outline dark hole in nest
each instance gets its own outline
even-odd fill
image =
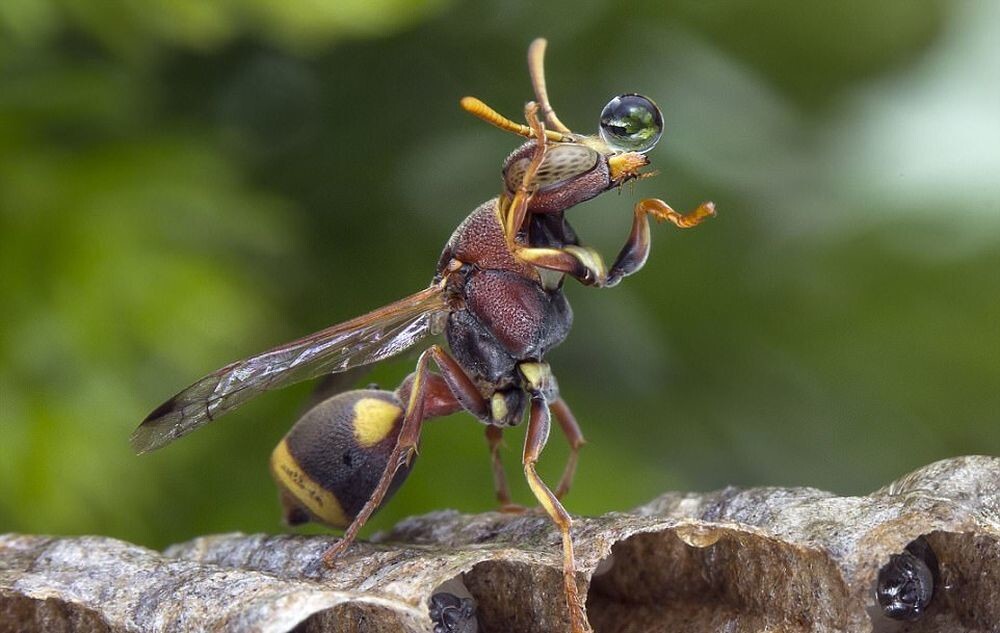
[[[592,580],[587,605],[589,620],[597,633],[696,630],[768,630],[804,631],[829,627],[833,629],[850,620],[848,591],[834,563],[821,552],[811,552],[766,536],[714,528],[699,529],[689,533],[679,528],[656,533],[637,534],[613,546],[612,555],[599,566]]]

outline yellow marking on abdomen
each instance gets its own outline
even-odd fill
[[[355,403],[354,408],[353,429],[354,435],[360,445],[364,447],[370,447],[384,440],[393,429],[397,420],[403,413],[402,408],[392,403],[376,398],[362,398]]]
[[[302,471],[297,462],[289,452],[286,440],[282,439],[272,453],[270,462],[273,475],[280,485],[286,489],[296,500],[307,508],[313,516],[330,526],[337,528],[346,528],[350,522],[336,496],[331,493]]]

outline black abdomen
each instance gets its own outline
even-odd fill
[[[346,527],[357,515],[371,496],[378,484],[400,432],[404,413],[402,404],[393,391],[369,390],[350,391],[333,396],[310,409],[292,428],[273,451],[271,459],[272,473],[280,490],[287,523],[294,524],[314,520],[336,527]],[[410,465],[403,464],[397,472],[383,501],[387,502],[408,475]]]

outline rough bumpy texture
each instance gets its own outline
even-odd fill
[[[574,530],[581,588],[593,630],[654,633],[671,631],[782,632],[922,632],[995,631],[1000,629],[1000,458],[964,457],[931,464],[865,497],[839,497],[813,489],[730,489],[704,494],[666,494],[631,512],[576,520]],[[104,537],[60,538],[12,535],[0,536],[0,631],[242,631],[431,632],[428,598],[441,586],[465,588],[476,602],[480,632],[568,631],[561,584],[559,536],[543,516],[440,512],[404,521],[375,542],[355,544],[335,569],[323,569],[317,559],[334,537],[220,535],[201,538],[157,552]],[[872,594],[879,568],[922,534],[939,559],[940,575],[926,616],[913,623],[899,623],[881,616]]]

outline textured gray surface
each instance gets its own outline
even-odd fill
[[[631,512],[577,519],[574,530],[581,588],[586,591],[588,614],[595,631],[860,632],[1000,631],[1000,458],[964,457],[931,464],[866,497],[839,497],[813,489],[730,489],[704,494],[668,493]],[[111,539],[98,537],[56,538],[16,535],[0,536],[0,630],[79,631],[288,631],[292,630],[352,632],[431,631],[426,601],[440,584],[459,578],[477,602],[482,632],[567,631],[560,575],[559,535],[540,515],[464,514],[446,511],[408,519],[370,543],[356,544],[333,570],[321,568],[317,558],[335,537],[216,535],[182,543],[160,553]],[[882,617],[874,606],[873,588],[878,569],[920,535],[925,535],[940,561],[940,582],[924,619],[903,625]]]

